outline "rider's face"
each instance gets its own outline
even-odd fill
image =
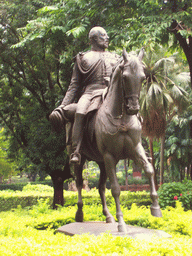
[[[104,49],[108,48],[109,42],[109,38],[105,30],[104,29],[100,29],[102,30],[99,30],[96,37],[95,38],[96,43],[99,48]]]

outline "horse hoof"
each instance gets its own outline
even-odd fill
[[[152,206],[151,206],[150,210],[151,208],[151,215],[157,217],[162,217],[162,214],[159,206],[156,207]]]
[[[106,223],[116,223],[114,218],[112,216],[110,217],[106,217]]]
[[[83,211],[79,210],[77,210],[75,217],[76,222],[83,222]]]
[[[127,233],[127,229],[125,223],[124,225],[122,224],[118,224],[118,232],[120,232]]]

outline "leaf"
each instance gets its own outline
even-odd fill
[[[65,33],[66,33],[66,28],[63,26],[53,26],[51,29],[52,32],[54,33],[59,30]]]
[[[175,84],[174,84],[171,89],[171,93],[174,98],[176,99],[182,97],[180,96],[188,95],[188,93],[181,87]]]
[[[163,58],[162,58],[156,62],[153,68],[154,71],[159,69],[160,67],[164,68],[165,63],[170,62],[172,65],[175,61],[175,59],[172,55],[171,57]]]
[[[180,82],[189,83],[190,81],[190,73],[188,72],[184,72],[180,73],[176,75],[176,79],[182,81]]]
[[[152,84],[151,85],[148,91],[148,96],[151,102],[154,102],[155,104],[159,103],[159,102],[161,98],[162,89],[161,88],[158,84],[154,83]]]
[[[67,36],[70,36],[71,34],[76,38],[78,38],[80,35],[81,34],[86,31],[86,28],[83,26],[79,26],[77,27],[76,27],[66,32]]]
[[[56,6],[46,6],[38,10],[38,13],[41,14],[45,14],[47,12],[58,10],[60,9],[55,5]]]
[[[184,38],[188,38],[189,36],[188,31],[186,30],[179,30],[178,33],[180,33]]]
[[[176,144],[172,144],[170,150],[172,155],[176,150],[177,148],[177,145]]]

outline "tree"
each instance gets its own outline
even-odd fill
[[[28,19],[34,18],[37,9],[52,1],[31,1],[15,1],[3,5],[0,23],[0,46],[1,54],[0,59],[2,64],[0,68],[0,121],[4,126],[9,137],[9,157],[16,159],[20,162],[21,168],[25,166],[31,166],[39,172],[45,171],[52,176],[54,185],[57,179],[63,186],[63,181],[71,176],[68,168],[62,169],[67,159],[65,151],[65,134],[58,135],[51,133],[51,129],[48,117],[50,113],[55,107],[56,102],[59,99],[58,94],[59,90],[62,98],[63,90],[60,85],[58,65],[58,60],[55,56],[55,52],[52,53],[51,49],[46,45],[43,39],[35,41],[22,48],[11,48],[11,46],[19,42],[22,36],[22,32],[18,28],[25,26]],[[55,190],[56,195],[54,198],[59,200],[58,203],[63,202],[63,189],[61,190]],[[57,175],[51,175],[56,171]],[[57,204],[56,200],[53,204]]]
[[[1,94],[0,103],[2,107],[0,113],[1,121],[6,127],[7,132],[10,136],[10,155],[14,158],[22,154],[26,160],[25,163],[29,162],[40,171],[44,170],[51,175],[53,182],[60,190],[56,189],[58,201],[58,204],[63,202],[61,185],[64,179],[70,177],[67,166],[67,159],[65,149],[65,136],[64,132],[59,135],[50,133],[50,125],[48,121],[48,116],[55,107],[58,106],[67,88],[71,76],[72,66],[72,58],[82,49],[86,50],[89,47],[88,42],[87,32],[94,25],[102,25],[108,24],[110,34],[114,31],[113,22],[121,16],[117,11],[113,13],[118,6],[125,15],[124,4],[117,4],[116,1],[107,2],[103,5],[98,5],[98,1],[91,2],[85,1],[69,1],[64,4],[56,2],[54,6],[44,6],[52,1],[34,1],[30,2],[25,0],[21,3],[16,0],[11,5],[6,2],[2,10],[1,29],[1,60],[3,64],[1,67]],[[118,45],[121,41],[115,41],[116,37],[112,37],[113,45]],[[64,165],[67,169],[67,173],[62,170]]]
[[[137,6],[136,10],[131,17],[126,17],[127,25],[124,29],[123,33],[124,37],[131,38],[127,43],[127,47],[136,47],[143,44],[145,46],[150,47],[157,43],[162,45],[169,44],[169,47],[177,48],[182,49],[188,62],[190,72],[191,80],[192,82],[192,30],[191,32],[192,24],[191,16],[192,14],[192,4],[190,0],[159,0],[155,1],[147,0],[143,0],[139,1],[135,0],[126,2],[127,4],[132,6],[132,2]],[[170,43],[172,44],[170,47]]]
[[[1,128],[0,133],[0,183],[5,179],[10,177],[15,171],[16,167],[14,162],[10,162],[8,158],[7,152],[8,150],[8,142],[4,133],[4,128]]]
[[[187,178],[192,177],[191,161],[192,155],[192,147],[191,149],[192,142],[190,136],[189,123],[192,119],[192,116],[191,107],[181,115],[180,116],[176,115],[174,116],[172,120],[169,124],[167,128],[165,148],[166,150],[166,159],[168,163],[168,168],[170,172],[170,176],[172,177],[172,180],[181,181],[187,176]]]
[[[168,54],[163,47],[159,47],[159,49],[155,48],[154,50],[149,52],[146,56],[145,61],[145,65],[146,81],[144,84],[143,89],[141,93],[141,113],[143,117],[143,131],[145,135],[149,137],[151,155],[152,157],[152,163],[155,170],[153,147],[153,138],[161,138],[160,163],[160,185],[163,181],[164,161],[164,147],[165,139],[166,123],[171,120],[172,116],[175,115],[176,111],[180,111],[184,109],[189,102],[187,97],[188,95],[187,91],[180,85],[176,79],[170,79],[172,73],[174,73],[177,66],[175,63],[176,56],[169,56],[169,52]],[[164,56],[162,57],[159,60],[159,56]],[[186,72],[184,75],[188,77]]]
[[[0,81],[1,85],[0,98],[0,119],[10,137],[11,156],[16,156],[16,151],[35,166],[40,171],[44,170],[55,178],[62,182],[69,176],[62,169],[67,161],[65,150],[64,131],[62,135],[50,134],[50,125],[48,121],[48,117],[52,110],[59,105],[67,89],[71,75],[74,56],[80,51],[89,49],[87,34],[91,27],[98,25],[105,27],[111,39],[111,43],[109,49],[121,53],[122,47],[126,47],[129,51],[144,46],[150,49],[156,43],[164,44],[171,40],[175,47],[175,43],[167,29],[172,23],[171,10],[170,5],[174,2],[170,0],[167,6],[163,1],[139,0],[125,0],[119,2],[115,0],[105,1],[72,0],[67,1],[35,0],[31,1],[25,0],[6,1],[2,4],[0,20],[0,60],[2,64],[0,68]],[[186,20],[191,11],[191,3],[187,2],[186,10],[178,11],[174,13],[175,20]],[[55,170],[59,170],[57,178],[53,174]],[[188,27],[190,28],[190,21],[188,17]],[[62,195],[62,190],[58,196],[59,199]],[[184,1],[179,1],[181,7]],[[186,38],[191,32],[187,31]],[[177,32],[183,34],[182,29]],[[60,177],[61,173],[65,177]]]

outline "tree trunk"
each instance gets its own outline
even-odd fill
[[[175,20],[173,20],[173,21],[170,28],[169,29],[175,36],[184,52],[186,56],[189,66],[190,75],[191,79],[191,87],[192,85],[192,38],[190,35],[188,39],[187,39],[181,35],[178,31],[181,30],[183,30],[183,28],[180,23],[179,23]]]
[[[164,150],[165,140],[165,136],[164,134],[161,138],[161,144],[160,159],[160,187],[163,183],[163,179],[164,169]]]
[[[53,184],[54,190],[53,205],[53,209],[57,209],[58,205],[59,205],[63,206],[64,204],[63,186],[64,180],[62,176],[61,177],[61,173],[59,176],[59,172],[60,171],[56,170],[57,175],[53,175],[51,176]]]
[[[52,173],[50,175],[52,179],[54,190],[53,205],[53,209],[57,209],[57,205],[59,205],[63,206],[64,204],[63,186],[64,181],[70,178],[74,178],[73,177],[70,172],[70,168],[69,163],[68,161],[65,165],[64,169],[63,171],[58,169],[56,170]]]
[[[153,138],[150,137],[149,140],[150,151],[151,159],[151,163],[153,167],[154,171],[154,177],[156,190],[158,190],[157,174],[156,172],[155,165],[154,157],[153,146]]]
[[[190,166],[190,171],[191,181],[192,179],[192,163]]]

